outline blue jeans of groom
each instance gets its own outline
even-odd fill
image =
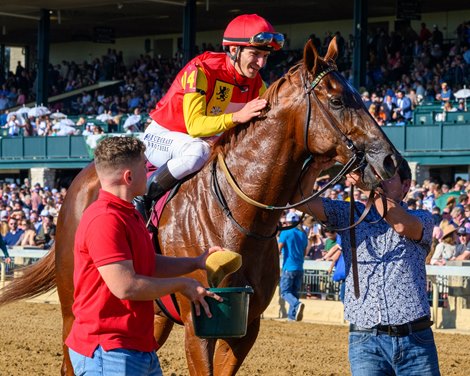
[[[386,334],[355,332],[349,332],[349,358],[351,370],[353,376],[379,376],[386,375],[409,376],[436,376],[440,375],[437,352],[435,344],[432,330],[429,328],[402,337],[390,336]]]

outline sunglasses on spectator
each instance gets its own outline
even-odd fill
[[[282,48],[285,42],[284,35],[280,33],[260,32],[250,38],[250,45],[255,46],[267,46],[271,45],[276,48]]]

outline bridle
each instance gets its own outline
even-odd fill
[[[217,177],[217,170],[216,166],[218,161],[225,175],[228,182],[238,196],[251,205],[268,210],[283,210],[297,207],[304,204],[322,195],[327,189],[336,184],[347,174],[353,171],[364,168],[366,164],[365,153],[357,148],[354,143],[341,129],[338,125],[336,120],[325,108],[315,93],[315,89],[324,77],[333,72],[337,72],[337,68],[333,65],[329,65],[315,77],[311,83],[308,83],[307,78],[302,75],[302,83],[307,104],[306,115],[304,125],[304,148],[311,159],[313,154],[309,148],[308,140],[312,111],[312,106],[310,98],[312,96],[318,107],[326,117],[330,126],[339,134],[342,141],[352,153],[352,156],[337,175],[318,191],[296,203],[282,206],[267,205],[254,200],[246,195],[237,184],[230,172],[225,162],[224,156],[220,150],[218,153],[217,158],[213,161],[211,169],[211,191],[214,195],[219,206],[225,214],[238,229],[241,232],[247,236],[253,237],[259,240],[273,239],[279,230],[285,230],[294,226],[279,228],[277,227],[273,233],[267,236],[262,234],[258,234],[245,228],[237,222],[232,213],[220,188]],[[353,280],[354,282],[354,291],[356,298],[359,298],[359,288],[356,245],[355,234],[354,228],[366,217],[372,205],[374,195],[374,191],[371,191],[366,207],[357,222],[354,222],[355,205],[353,196],[354,188],[351,185],[350,226],[336,230],[341,231],[350,229]],[[344,82],[344,78],[339,74],[342,81]],[[304,167],[308,166],[308,162],[305,162]]]
[[[340,136],[342,141],[345,143],[347,148],[353,152],[352,160],[354,157],[364,159],[364,153],[358,150],[351,139],[338,127],[337,122],[325,108],[317,96],[314,91],[317,86],[326,75],[332,72],[337,72],[337,68],[335,66],[329,65],[326,69],[319,73],[309,85],[305,77],[301,76],[306,96],[307,106],[307,113],[304,126],[304,149],[311,155],[313,154],[308,147],[308,138],[311,115],[311,107],[310,96],[312,96],[323,113],[327,117],[330,124]],[[343,81],[343,76],[339,75]]]
[[[233,218],[220,189],[217,179],[217,175],[216,166],[218,162],[225,175],[228,182],[237,195],[246,202],[254,206],[267,210],[284,210],[297,207],[306,204],[313,199],[319,197],[328,189],[336,184],[347,174],[353,171],[364,168],[366,163],[365,158],[365,154],[356,147],[353,142],[338,126],[336,121],[326,110],[316,95],[314,90],[323,78],[328,74],[338,70],[335,66],[329,65],[326,69],[319,73],[309,85],[307,79],[302,76],[302,82],[307,103],[306,117],[304,124],[304,147],[309,157],[304,165],[304,168],[308,166],[313,154],[308,147],[308,135],[311,121],[312,107],[310,99],[312,95],[323,114],[328,118],[329,123],[340,136],[341,140],[345,143],[347,148],[352,151],[352,156],[333,179],[332,179],[318,191],[296,203],[282,206],[269,205],[261,203],[247,196],[238,185],[226,165],[223,153],[219,151],[216,159],[214,159],[211,170],[211,189],[222,209],[231,220],[244,234],[258,238],[267,239],[274,237],[279,229],[269,236],[255,234],[244,228]]]

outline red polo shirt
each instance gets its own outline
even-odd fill
[[[74,248],[74,298],[73,311],[75,318],[71,331],[65,343],[76,352],[91,357],[97,346],[101,345],[105,351],[120,348],[148,352],[156,349],[157,345],[153,335],[154,310],[152,301],[141,301],[121,300],[113,295],[101,277],[97,267],[124,260],[132,260],[136,274],[150,276],[154,273],[155,255],[151,241],[143,220],[132,204],[123,200],[108,192],[100,190],[98,200],[91,204],[84,212],[76,233]]]

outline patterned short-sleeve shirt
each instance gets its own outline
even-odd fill
[[[373,206],[365,220],[356,227],[356,237],[360,295],[359,299],[355,299],[351,266],[351,251],[349,230],[340,233],[343,240],[342,245],[347,273],[344,305],[345,309],[345,319],[361,327],[371,328],[379,324],[388,325],[397,325],[407,323],[422,317],[430,315],[430,308],[427,295],[425,260],[431,245],[432,238],[433,222],[431,213],[424,210],[408,210],[409,213],[419,218],[423,226],[423,233],[420,241],[413,241],[396,233],[384,219],[375,224],[369,223],[381,218]],[[334,227],[341,228],[348,226],[349,222],[349,202],[323,199],[325,213],[328,219],[328,224]],[[357,212],[361,213],[364,209],[364,205],[357,203],[357,211],[355,217],[356,222],[359,217]]]

